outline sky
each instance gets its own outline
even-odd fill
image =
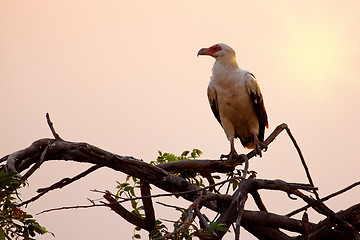
[[[360,57],[359,0],[342,1],[287,1],[283,0],[263,1],[134,1],[54,0],[12,1],[0,0],[0,111],[2,115],[0,122],[0,157],[24,148],[39,138],[52,137],[44,116],[48,111],[58,133],[64,140],[86,142],[120,155],[129,155],[149,162],[156,158],[158,150],[177,154],[195,148],[202,150],[204,159],[218,159],[220,155],[229,151],[229,144],[222,129],[213,116],[207,100],[206,91],[214,60],[209,57],[196,57],[197,50],[221,42],[228,44],[236,51],[239,66],[252,72],[257,78],[262,91],[269,119],[269,127],[266,136],[283,122],[287,123],[302,149],[315,184],[319,189],[320,196],[325,196],[359,180],[359,159],[357,150],[359,130],[357,126],[359,117],[360,87],[358,76]],[[120,239],[131,239],[133,227],[107,208],[60,211],[35,216],[39,222],[55,234],[57,239]],[[25,209],[33,215],[48,208],[89,204],[87,198],[100,199],[101,195],[90,192],[90,189],[109,190],[115,191],[116,181],[124,180],[124,174],[110,170],[102,169],[66,188],[46,195]],[[258,178],[284,180],[290,182],[308,182],[296,152],[287,136],[282,133],[262,157],[250,160],[250,169],[256,170]],[[88,168],[87,164],[51,161],[46,163],[29,179],[29,187],[20,191],[24,200],[34,196],[37,188],[48,186],[65,177],[71,177]],[[285,195],[261,192],[269,211],[285,214],[302,205],[302,201],[291,201]],[[359,202],[359,188],[326,202],[335,212]],[[168,216],[169,209],[156,205],[160,217],[175,220],[180,216],[175,214]],[[187,207],[190,203],[172,198],[160,200]],[[239,153],[247,153],[238,141],[235,147]],[[310,212],[310,221],[320,221],[319,217]],[[38,239],[54,239],[49,234]],[[242,230],[242,236],[253,239]],[[249,199],[248,208],[255,208]],[[225,239],[233,239],[231,234]]]

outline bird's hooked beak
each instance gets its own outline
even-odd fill
[[[211,55],[209,51],[209,48],[203,48],[199,50],[197,54],[197,56],[202,55]]]

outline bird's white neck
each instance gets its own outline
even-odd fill
[[[215,68],[215,65],[220,65],[228,71],[234,70],[239,68],[237,63],[236,58],[235,56],[223,56],[216,58],[216,62],[215,60],[214,66]]]
[[[225,79],[228,74],[232,74],[235,71],[239,70],[239,67],[236,61],[236,57],[228,58],[218,57],[220,58],[217,58],[212,69],[212,73],[213,77],[221,79]]]

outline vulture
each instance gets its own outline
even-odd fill
[[[207,91],[208,98],[213,114],[222,127],[230,143],[230,153],[227,155],[221,155],[221,158],[226,158],[230,160],[238,156],[234,144],[234,139],[239,138],[243,146],[247,149],[255,149],[256,153],[261,157],[261,147],[265,147],[264,142],[264,137],[265,127],[268,128],[268,120],[263,97],[256,79],[254,75],[248,71],[240,69],[236,60],[236,52],[226,44],[220,43],[207,48],[203,48],[199,50],[197,55],[205,55],[212,56],[215,60],[210,80]]]

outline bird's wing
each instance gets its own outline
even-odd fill
[[[254,105],[257,115],[259,122],[259,132],[258,139],[263,142],[264,137],[264,133],[265,127],[268,128],[268,122],[266,110],[264,104],[263,98],[258,84],[254,75],[253,74],[248,72],[245,75],[246,88],[251,100]]]
[[[217,93],[215,87],[210,84],[208,87],[208,91],[207,92],[208,98],[210,105],[211,108],[214,115],[222,127],[222,123],[221,123],[219,110],[217,97]]]

